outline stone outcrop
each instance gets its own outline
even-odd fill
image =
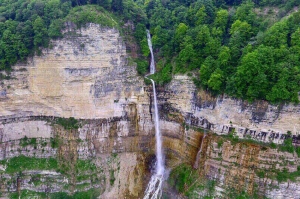
[[[42,55],[30,58],[27,63],[21,63],[15,66],[8,80],[2,80],[0,87],[0,158],[1,192],[5,194],[26,189],[38,192],[66,192],[71,193],[92,189],[97,189],[102,198],[140,198],[149,179],[149,171],[153,158],[155,141],[154,134],[152,99],[152,88],[145,85],[143,79],[137,75],[134,64],[128,56],[124,42],[118,30],[105,28],[90,23],[84,28],[76,30],[69,24],[63,39],[51,41],[51,48],[42,50]],[[213,132],[223,136],[233,131],[241,138],[251,138],[259,141],[281,143],[288,137],[287,132],[291,131],[295,145],[299,142],[300,120],[300,106],[288,105],[273,106],[265,102],[257,102],[253,104],[223,96],[216,98],[210,96],[206,91],[198,91],[189,77],[177,75],[165,88],[157,87],[160,115],[161,129],[163,136],[167,167],[172,168],[184,162],[194,166],[198,170],[200,175],[217,181],[218,194],[222,195],[228,187],[242,188],[252,195],[256,184],[260,186],[259,192],[272,198],[275,194],[293,198],[299,191],[299,180],[295,182],[280,183],[267,177],[263,179],[258,177],[256,172],[266,168],[282,169],[286,167],[293,173],[299,164],[299,159],[296,154],[283,153],[272,149],[263,150],[259,145],[235,144],[225,140],[221,147],[218,143],[219,137],[210,134],[204,138],[204,133]],[[9,170],[9,161],[20,156],[25,157],[45,159],[53,158],[58,163],[56,168],[24,169],[21,176]],[[58,118],[68,118],[75,117],[81,126],[71,129],[65,128],[58,122]],[[242,187],[235,187],[237,179]],[[85,165],[83,171],[79,165]],[[276,185],[277,189],[271,189]]]
[[[205,141],[203,143],[203,150],[202,155],[199,161],[203,162],[204,168],[202,171],[204,175],[213,180],[217,180],[216,195],[219,196],[226,195],[226,190],[232,189],[246,192],[250,195],[256,194],[265,196],[269,198],[297,198],[300,193],[299,181],[294,182],[290,180],[286,182],[278,182],[276,176],[286,168],[290,172],[295,172],[300,164],[300,158],[293,154],[278,151],[273,149],[244,142],[233,144],[227,141],[223,143],[221,138],[214,136],[207,136]],[[262,176],[257,175],[260,172]]]
[[[134,65],[129,65],[125,45],[118,30],[114,29],[101,28],[99,25],[89,24],[87,28],[83,28],[78,30],[71,30],[65,34],[64,38],[59,40],[51,41],[51,48],[42,50],[42,56],[35,56],[27,61],[29,63],[16,65],[11,75],[10,80],[4,80],[0,92],[6,93],[0,97],[0,108],[1,116],[35,116],[39,115],[48,116],[73,117],[86,119],[103,118],[122,116],[123,110],[123,105],[132,102],[136,102],[138,95],[143,94],[143,82],[142,78],[138,77]]]
[[[27,63],[21,63],[15,66],[8,80],[3,80],[0,89],[0,136],[1,146],[0,159],[3,160],[1,167],[4,172],[2,176],[5,180],[1,184],[3,194],[4,193],[27,189],[39,192],[68,192],[85,191],[91,188],[99,188],[103,198],[139,197],[142,193],[145,162],[145,153],[149,152],[153,137],[148,137],[153,128],[149,108],[149,97],[144,91],[143,79],[136,74],[135,65],[130,62],[123,39],[117,29],[105,28],[95,24],[89,24],[84,28],[76,30],[69,23],[63,39],[51,41],[50,48],[42,50],[42,55],[30,58]],[[5,169],[9,164],[9,160],[20,155],[32,158],[55,158],[58,163],[58,169],[63,170],[66,166],[70,171],[61,173],[54,170],[46,171],[44,175],[41,170],[24,170],[21,183],[9,183],[16,179],[15,173],[6,173]],[[92,161],[98,167],[97,180],[91,177],[95,171],[87,170],[82,180],[76,178],[76,165],[79,160],[86,161]],[[81,129],[67,130],[56,124],[57,117],[81,119]],[[31,179],[33,174],[40,176],[38,186],[34,185]],[[49,175],[52,180],[51,187],[46,186]],[[57,146],[52,146],[56,138],[59,143]],[[112,154],[119,154],[113,158]],[[62,186],[65,182],[69,186]]]
[[[175,76],[171,83],[167,87],[160,95],[161,102],[161,106],[165,106],[165,104],[174,108],[184,116],[184,122],[190,125],[208,129],[220,135],[227,134],[231,131],[234,130],[240,138],[244,138],[248,137],[260,141],[267,142],[282,143],[284,139],[288,137],[287,133],[290,132],[293,137],[295,144],[300,144],[300,105],[287,104],[279,105],[272,105],[264,101],[258,101],[251,104],[245,101],[235,99],[225,96],[220,96],[217,98],[212,97],[206,92],[202,90],[198,91],[190,78],[186,76]]]

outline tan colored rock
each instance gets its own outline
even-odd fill
[[[102,28],[95,24],[89,24],[87,28],[83,28],[65,35],[63,39],[56,40],[51,42],[52,49],[44,49],[41,56],[35,56],[25,65],[18,65],[14,67],[15,71],[12,75],[13,79],[4,81],[4,85],[11,87],[9,89],[1,88],[6,94],[1,96],[0,101],[0,111],[2,116],[42,115],[47,116],[72,117],[89,119],[96,118],[106,118],[118,116],[122,116],[123,109],[121,105],[135,100],[137,96],[143,94],[143,83],[142,79],[138,77],[134,66],[128,65],[126,48],[117,29]]]
[[[58,153],[62,153],[61,149],[53,149],[49,143],[42,149],[42,142],[57,134],[55,126],[45,120],[44,116],[50,120],[54,117],[74,117],[78,119],[83,119],[83,125],[72,138],[72,142],[80,140],[80,142],[70,146],[78,159],[92,159],[103,169],[103,173],[97,174],[99,178],[105,176],[107,180],[100,182],[98,186],[105,186],[104,198],[137,198],[142,196],[145,185],[146,156],[154,152],[155,140],[154,135],[153,114],[154,110],[150,107],[152,98],[151,87],[145,87],[142,78],[138,77],[134,66],[129,65],[127,58],[126,48],[119,33],[116,29],[106,29],[94,24],[91,24],[66,36],[62,39],[51,42],[52,49],[43,49],[43,56],[35,56],[25,64],[15,65],[11,80],[4,80],[0,90],[0,117],[1,159],[16,157],[21,154],[32,157],[56,157]],[[241,145],[234,146],[228,142],[224,143],[223,148],[218,148],[217,140],[203,140],[203,133],[188,126],[201,127],[209,129],[219,134],[226,134],[234,128],[240,138],[249,135],[256,140],[269,141],[272,133],[278,133],[279,137],[274,140],[279,143],[283,141],[279,136],[290,130],[295,136],[300,132],[300,106],[286,105],[280,107],[272,106],[265,102],[250,104],[224,96],[216,99],[204,91],[198,91],[189,77],[182,75],[177,75],[165,89],[159,87],[159,101],[163,142],[168,166],[173,167],[183,162],[194,165],[195,160],[199,160],[198,169],[200,174],[205,174],[211,178],[221,179],[217,186],[219,191],[225,190],[227,185],[246,187],[249,193],[253,192],[254,182],[258,181],[251,167],[281,169],[280,163],[283,157],[287,161],[299,163],[299,158],[292,154],[280,153],[272,150],[263,152],[257,147],[245,147]],[[291,190],[299,191],[299,183],[292,184],[288,189],[284,182],[278,191],[269,191],[268,195],[272,197],[277,194],[292,197]],[[25,136],[32,138],[39,137],[37,147],[32,146],[20,147],[20,139]],[[54,186],[53,191],[62,191],[61,184],[68,180],[59,175]],[[34,191],[35,188],[27,178],[25,185]],[[111,170],[114,170],[114,184],[109,181]],[[296,165],[289,165],[290,171],[295,171]],[[111,160],[114,153],[118,153],[118,158]],[[267,132],[267,136],[261,136],[263,132]],[[29,176],[35,171],[27,171]],[[44,186],[37,191],[45,191]],[[66,143],[65,151],[69,150]]]
[[[259,101],[252,104],[243,101],[230,98],[226,96],[221,96],[217,98],[210,97],[205,91],[198,91],[190,78],[186,76],[175,76],[164,92],[160,92],[160,99],[167,99],[166,102],[171,104],[171,106],[177,109],[185,118],[186,122],[190,122],[191,118],[195,121],[190,124],[210,129],[219,134],[227,134],[230,128],[235,128],[238,135],[241,139],[246,132],[247,129],[257,133],[251,137],[259,139],[263,139],[263,141],[269,141],[272,133],[279,134],[279,137],[273,141],[280,143],[284,139],[280,139],[281,134],[287,134],[287,131],[291,131],[293,135],[300,135],[300,105],[287,104],[280,106],[271,105],[263,101]],[[261,136],[260,132],[264,132],[267,134],[264,138],[258,137]]]

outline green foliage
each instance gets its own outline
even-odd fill
[[[78,119],[77,121],[74,117],[69,117],[71,118],[57,118],[56,120],[56,124],[58,124],[65,128],[67,130],[72,129],[76,129],[80,128],[80,124],[78,123]]]
[[[254,10],[259,8],[260,2],[244,1],[202,1],[190,2],[174,1],[166,3],[157,1],[146,2],[146,11],[148,15],[157,63],[162,59],[173,65],[170,77],[175,73],[188,73],[192,71],[195,75],[199,70],[199,76],[193,80],[197,85],[209,90],[214,94],[226,93],[232,96],[253,101],[259,99],[266,100],[276,103],[293,102],[298,103],[298,94],[300,86],[300,62],[299,55],[300,51],[299,22],[299,11],[277,22],[272,20],[268,26],[264,26],[264,18]],[[231,5],[231,10],[224,9],[224,5]],[[273,3],[264,1],[263,5],[268,5]],[[159,72],[168,65],[165,65],[157,71]]]
[[[44,21],[41,17],[37,17],[34,21],[33,23],[34,37],[34,45],[37,46],[46,46],[46,44],[47,40],[44,39],[44,35],[47,35],[47,29],[45,25]]]
[[[276,144],[272,142],[270,145],[271,148],[273,149],[277,148],[277,145]]]
[[[100,24],[107,27],[118,27],[117,19],[110,13],[102,7],[95,5],[84,5],[90,3],[102,5],[107,8],[110,8],[111,1],[107,0],[105,4],[103,1],[86,1],[88,0],[78,1],[40,0],[39,1],[31,0],[20,0],[16,1],[12,0],[4,0],[0,2],[0,70],[6,69],[7,70],[19,60],[24,61],[30,55],[32,55],[36,52],[40,53],[39,47],[47,47],[51,38],[59,38],[63,36],[61,32],[66,21],[71,21],[78,25],[79,27],[91,22]],[[135,7],[134,13],[128,14],[130,16],[137,15],[138,9]],[[130,5],[126,4],[127,11]],[[139,17],[144,20],[144,15]],[[126,1],[132,2],[131,0]],[[124,2],[120,0],[119,2]]]
[[[189,165],[185,164],[181,164],[172,170],[169,177],[168,182],[171,187],[175,189],[179,192],[183,194],[188,198],[197,198],[199,197],[198,192],[203,192],[203,190],[207,194],[203,197],[208,199],[213,197],[214,195],[216,182],[212,180],[201,180],[198,172],[195,170]]]
[[[233,130],[229,132],[228,137],[232,143],[232,144],[236,144],[239,140],[238,136],[237,136],[235,131]]]
[[[94,188],[87,191],[79,192],[77,192],[75,193],[72,198],[75,199],[97,199],[101,193],[99,189]]]
[[[222,70],[218,68],[217,68],[211,75],[209,80],[208,80],[207,84],[209,88],[215,91],[217,91],[221,90],[221,88],[223,84],[224,79]]]
[[[104,9],[102,7],[93,5],[85,5],[87,6],[82,6],[73,8],[69,13],[65,20],[67,21],[71,21],[76,23],[76,25],[80,27],[88,23],[95,23],[108,27],[118,27],[118,24],[112,15]]]
[[[158,84],[161,85],[163,85],[170,82],[172,78],[172,65],[170,63],[166,63],[168,64],[165,64],[162,70],[158,72],[153,75],[149,76],[152,79]],[[150,81],[149,83],[151,83]]]
[[[140,59],[150,56],[145,32],[147,23],[150,28],[157,62],[164,59],[164,64],[158,69],[158,73],[155,77],[161,85],[169,82],[175,73],[188,73],[199,74],[194,80],[198,86],[209,90],[214,94],[220,94],[224,93],[251,101],[258,99],[271,101],[273,103],[298,102],[298,94],[300,86],[300,47],[299,26],[300,12],[296,12],[282,19],[278,18],[272,19],[262,16],[254,9],[261,9],[261,6],[279,6],[282,17],[295,6],[299,4],[299,0],[293,0],[286,2],[275,0],[249,1],[234,0],[226,1],[221,0],[215,1],[182,1],[176,0],[172,1],[94,0],[67,1],[51,0],[2,0],[0,4],[0,70],[9,68],[19,60],[25,61],[27,56],[32,55],[36,52],[41,53],[40,47],[47,47],[51,38],[59,38],[63,36],[61,30],[66,21],[72,21],[80,27],[90,22],[97,23],[107,27],[119,27],[118,21],[127,22],[132,20],[135,24],[135,31],[134,35],[141,51]],[[138,60],[138,72],[142,75],[146,74],[148,70],[144,61]]]
[[[218,144],[218,148],[221,148],[223,146],[224,140],[223,139],[219,139],[217,143]]]
[[[17,192],[9,194],[9,198],[12,199],[27,198],[36,198],[34,197],[45,199],[47,198],[47,194],[45,193],[40,192],[36,192],[28,190],[21,190],[21,194],[19,195]]]
[[[259,178],[264,178],[265,176],[265,172],[263,171],[259,171],[256,173]]]
[[[137,70],[139,74],[144,76],[145,75],[148,73],[148,69],[149,65],[147,61],[145,60],[140,59],[136,59],[135,61],[137,64]]]
[[[236,20],[232,25],[230,30],[230,34],[232,35],[236,33],[240,33],[240,34],[245,40],[248,39],[251,34],[251,25],[246,22],[241,22],[240,20]]]
[[[197,180],[198,176],[197,171],[192,169],[192,167],[188,165],[184,164],[182,164],[171,171],[170,176],[168,181],[171,187],[174,187],[178,192],[182,193],[186,193],[192,184]]]
[[[49,195],[48,197],[46,193],[38,192],[36,192],[28,190],[21,190],[21,193],[20,198],[34,198],[49,199],[47,198],[54,199],[95,199],[99,197],[100,193],[101,193],[99,189],[94,188],[89,190],[88,191],[76,192],[71,196],[64,192],[60,192],[48,194]],[[11,193],[9,196],[10,199],[17,199],[19,198],[19,194],[17,193]]]
[[[232,191],[229,193],[229,197],[231,198],[238,199],[251,199],[255,197],[252,197],[247,193],[244,191],[243,191],[239,193],[236,192],[236,191]]]
[[[61,31],[63,28],[63,20],[59,19],[53,21],[52,22],[49,27],[48,32],[49,37],[54,38],[58,38],[62,37],[62,35]]]
[[[52,138],[51,136],[50,141],[50,143],[52,148],[58,148],[60,144],[60,141],[58,137]]]
[[[59,192],[51,194],[51,197],[49,198],[54,199],[72,199],[72,197],[66,193],[64,192]]]
[[[17,1],[9,0],[4,0],[0,2],[0,14],[2,21],[0,24],[0,69],[10,69],[10,66],[14,64],[19,60],[24,61],[28,55],[30,55],[41,46],[46,47],[48,44],[49,37],[56,37],[60,36],[60,29],[63,24],[58,22],[67,15],[71,6],[69,2],[62,3],[58,0],[53,0],[49,1],[43,0],[38,1],[28,0],[21,0]]]
[[[298,166],[297,171],[293,172],[288,172],[288,169],[284,168],[282,171],[278,172],[277,173],[276,180],[277,178],[278,182],[284,182],[288,180],[295,181],[296,181],[297,177],[300,177],[300,166],[299,168]]]
[[[109,172],[110,174],[110,180],[109,178],[110,182],[110,185],[113,186],[116,179],[115,180],[114,171],[112,168]]]
[[[76,167],[76,172],[79,173],[80,173],[84,172],[88,170],[92,171],[96,171],[97,168],[96,165],[89,160],[84,160],[78,159],[76,162],[75,169]]]
[[[37,144],[36,139],[37,138],[27,138],[27,136],[23,137],[25,138],[20,139],[20,146],[25,147],[29,145],[31,145],[35,147],[36,147]]]
[[[291,132],[289,132],[287,133],[288,137],[288,138],[285,139],[283,143],[279,148],[281,151],[285,151],[291,153],[293,153],[295,151],[295,147],[293,146]]]
[[[300,147],[296,147],[296,149],[295,149],[298,157],[300,157]]]
[[[58,164],[57,165],[57,160],[53,158],[47,158],[49,159],[43,158],[39,158],[27,157],[23,155],[20,155],[20,156],[9,159],[7,165],[7,170],[6,168],[5,172],[11,174],[21,172],[25,170],[54,170],[57,168]],[[2,160],[1,163],[1,164],[5,164],[6,160]]]

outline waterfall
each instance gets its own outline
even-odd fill
[[[155,112],[155,128],[156,146],[156,156],[157,160],[156,169],[156,173],[160,175],[163,175],[164,171],[164,163],[162,147],[162,139],[159,127],[159,117],[157,103],[157,99],[155,86],[155,82],[151,79],[150,79],[152,83],[153,87],[154,106]]]
[[[153,51],[151,37],[150,31],[148,29],[147,32],[147,37],[148,45],[151,55],[150,70],[150,74],[154,74],[155,72],[155,65]]]
[[[193,167],[194,169],[198,169],[199,165],[199,161],[200,159],[203,146],[203,142],[206,136],[206,133],[204,133],[204,135],[201,141],[200,149],[199,150],[196,157],[196,160]]]
[[[162,187],[164,172],[165,171],[164,164],[164,159],[162,147],[162,139],[160,131],[159,122],[159,116],[157,104],[157,99],[155,86],[155,82],[151,79],[150,79],[152,83],[153,89],[154,106],[155,118],[154,116],[155,123],[155,127],[156,149],[156,163],[155,172],[152,176],[145,193],[144,199],[149,199],[147,198],[155,199],[160,198],[162,194]],[[150,70],[150,74],[154,74],[155,72],[155,67],[153,51],[152,47],[151,36],[149,30],[147,30],[147,36],[148,44],[150,51],[151,55]]]

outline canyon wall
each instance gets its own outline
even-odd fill
[[[1,192],[7,195],[11,192],[20,193],[24,190],[47,193],[62,192],[73,193],[94,190],[103,198],[140,198],[149,179],[155,144],[152,102],[152,88],[144,84],[143,78],[138,76],[134,64],[126,51],[126,46],[118,30],[105,28],[94,24],[89,24],[85,27],[77,30],[72,23],[68,23],[62,39],[51,41],[50,48],[42,50],[42,55],[30,58],[27,63],[20,63],[14,67],[9,80],[1,80],[0,89],[0,156]],[[299,160],[296,154],[279,152],[274,149],[263,150],[259,145],[233,144],[225,138],[223,146],[217,146],[219,137],[211,134],[226,135],[234,130],[239,138],[251,138],[259,141],[281,143],[288,137],[287,132],[291,131],[296,145],[300,126],[300,107],[291,105],[272,106],[265,102],[258,102],[251,104],[223,96],[215,99],[203,91],[198,91],[189,77],[178,75],[165,87],[157,87],[158,94],[161,128],[168,168],[173,168],[182,163],[187,163],[194,166],[201,176],[218,181],[218,195],[225,194],[228,187],[235,187],[237,178],[249,194],[252,194],[255,186],[263,181],[267,184],[277,184],[276,180],[258,178],[256,172],[263,168],[274,167],[278,170],[285,168],[281,163],[289,161],[286,165],[290,172],[296,171]],[[263,185],[259,192],[270,197],[277,194],[293,198],[300,186],[299,180],[291,184],[279,183],[277,190]],[[20,157],[25,161],[36,161],[36,165],[22,165],[19,170],[13,169]],[[68,117],[74,117],[78,126],[70,128],[67,124],[71,121]],[[204,139],[204,133],[209,133]]]
[[[103,198],[139,197],[142,193],[145,168],[145,153],[149,153],[153,138],[149,136],[153,129],[149,107],[149,98],[144,89],[143,79],[137,75],[135,63],[130,63],[125,44],[117,29],[105,28],[95,24],[88,24],[84,28],[76,29],[72,23],[68,23],[62,39],[51,41],[49,49],[42,49],[42,56],[35,56],[29,59],[27,63],[20,63],[14,67],[9,80],[2,80],[0,91],[0,127],[2,180],[1,184],[2,194],[27,189],[32,191],[49,193],[54,192],[64,192],[73,193],[94,188],[100,192]],[[11,171],[12,163],[19,157],[30,157],[29,161],[52,158],[57,162],[57,169],[52,167],[31,169],[30,167],[23,168],[21,178],[16,171]],[[68,129],[57,123],[57,117],[62,118],[75,117],[81,125],[79,129]],[[81,162],[82,165],[89,165],[96,166],[97,170],[86,169],[86,171],[80,171],[73,166]],[[39,183],[33,183],[35,178]]]
[[[187,124],[208,129],[220,135],[227,134],[231,131],[234,130],[240,138],[251,138],[255,140],[266,142],[282,143],[287,136],[288,132],[290,132],[295,144],[300,144],[300,105],[286,104],[272,105],[264,101],[257,101],[251,104],[245,101],[239,100],[224,96],[213,97],[205,91],[196,89],[190,77],[177,75],[172,81],[163,92],[162,90],[160,97],[163,101],[162,106],[166,104],[174,108],[183,115]]]

